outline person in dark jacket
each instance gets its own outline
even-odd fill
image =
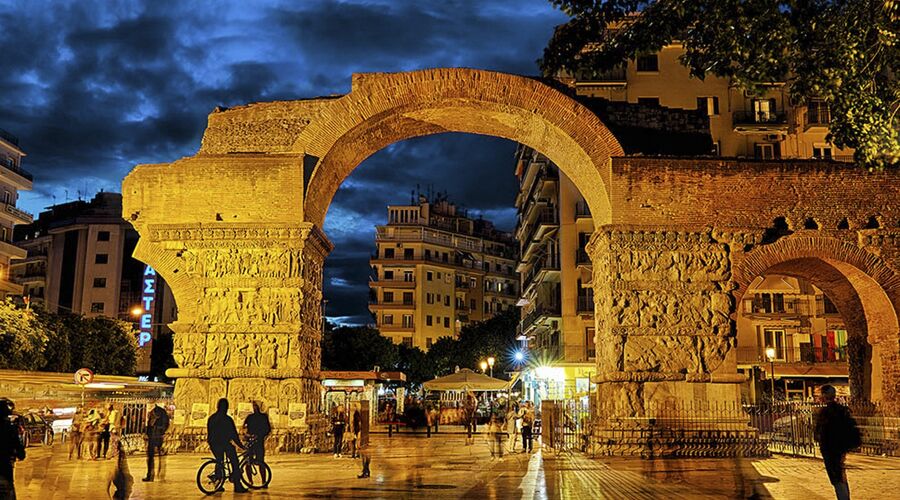
[[[836,389],[830,385],[823,385],[820,389],[821,398],[827,405],[818,411],[815,417],[815,439],[819,444],[828,477],[833,486],[838,500],[850,500],[850,494],[844,464],[846,453],[851,450],[860,446],[860,434],[856,423],[847,407],[836,402]]]
[[[152,482],[157,468],[162,471],[162,449],[165,432],[168,430],[170,421],[166,410],[156,404],[149,414],[147,426],[145,432],[147,439],[147,474],[142,480],[146,482]],[[155,459],[159,455],[159,462],[155,464]]]
[[[332,432],[334,441],[333,448],[334,457],[337,458],[342,457],[343,436],[346,425],[346,417],[343,405],[338,405],[335,409],[335,411],[332,417]]]
[[[18,425],[10,421],[13,408],[12,401],[5,399],[0,399],[0,498],[16,499],[14,484],[14,464],[16,460],[24,460],[26,454],[24,445],[20,435],[20,430]]]
[[[271,430],[270,420],[267,414],[262,412],[258,401],[252,401],[253,413],[247,416],[243,424],[245,429],[252,439],[252,443],[250,446],[251,455],[256,462],[260,464],[265,463],[265,441]],[[264,475],[262,478],[263,484],[267,483]]]
[[[223,474],[222,466],[226,456],[231,466],[231,481],[234,485],[234,492],[239,493],[244,493],[248,491],[240,482],[240,469],[237,455],[234,444],[244,449],[232,418],[227,415],[229,404],[227,398],[220,398],[217,403],[217,411],[210,416],[207,421],[207,441],[218,465],[216,474]]]

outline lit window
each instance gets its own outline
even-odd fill
[[[650,55],[637,56],[637,72],[659,72],[658,55],[656,54],[650,54]]]

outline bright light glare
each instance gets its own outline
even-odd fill
[[[520,362],[521,362],[524,360],[525,356],[523,352],[519,351],[517,351],[516,353],[515,351],[514,357],[515,361]]]
[[[773,360],[775,357],[775,353],[776,355],[775,349],[771,347],[770,347],[765,350],[766,355],[769,360]]]
[[[144,309],[140,307],[135,307],[131,310],[131,314],[134,316],[139,316],[143,314],[144,313]]]

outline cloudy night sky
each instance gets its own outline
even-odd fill
[[[148,0],[144,2],[0,0],[0,127],[17,136],[27,155],[22,166],[35,175],[34,191],[21,193],[18,206],[35,214],[52,204],[92,196],[100,189],[119,192],[121,180],[135,164],[168,162],[197,152],[208,114],[214,107],[348,93],[353,72],[404,71],[435,67],[469,67],[532,75],[537,73],[536,62],[556,25],[567,19],[546,0],[470,0],[270,1],[202,2]],[[500,139],[462,134],[444,134],[396,143],[370,157],[345,181],[330,207],[324,230],[335,244],[324,274],[329,318],[342,323],[367,323],[368,259],[374,248],[374,225],[386,221],[386,204],[407,203],[415,186],[448,192],[453,201],[509,230],[514,226],[514,143]]]

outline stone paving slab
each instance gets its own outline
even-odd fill
[[[487,445],[482,441],[467,447],[462,436],[419,437],[377,436],[373,439],[372,478],[359,480],[360,461],[323,455],[278,454],[267,458],[274,472],[271,488],[239,496],[229,490],[211,497],[216,499],[247,498],[287,499],[320,498],[450,499],[455,498],[500,499],[588,499],[799,498],[804,500],[834,498],[820,460],[780,457],[762,460],[738,459],[711,459],[647,460],[604,457],[593,459],[577,453],[540,452],[508,455],[502,460],[491,460]],[[112,461],[68,460],[61,445],[50,448],[29,447],[29,458],[15,469],[19,500],[100,499],[107,498],[104,488],[114,465]],[[196,487],[195,475],[204,454],[178,454],[166,458],[163,479],[152,483],[141,483],[146,461],[140,456],[129,456],[129,469],[136,480],[133,499],[207,499]],[[891,494],[900,491],[900,459],[851,457],[849,475],[854,498],[900,498]]]

